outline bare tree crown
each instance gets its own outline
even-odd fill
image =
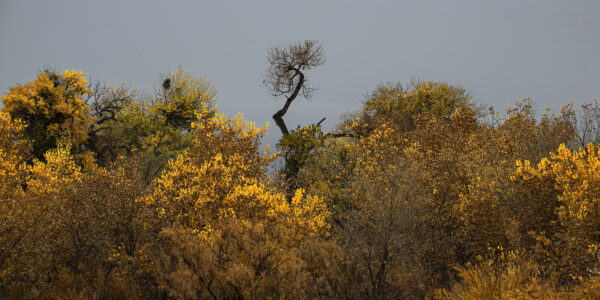
[[[295,98],[300,92],[305,98],[309,99],[316,88],[310,86],[304,72],[325,63],[325,57],[323,48],[317,41],[311,40],[300,41],[288,46],[276,46],[269,49],[267,53],[267,59],[268,67],[264,75],[263,83],[274,97],[285,96],[288,98]]]

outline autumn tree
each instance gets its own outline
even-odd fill
[[[261,140],[267,128],[258,128],[239,117],[230,118],[219,113],[191,124],[194,146],[170,163],[165,172],[155,181],[156,189],[144,202],[155,209],[156,217],[162,223],[164,248],[160,250],[162,260],[157,262],[157,272],[171,296],[180,298],[193,297],[205,298],[280,297],[298,297],[307,291],[297,289],[308,281],[307,271],[302,268],[302,260],[298,252],[307,237],[319,237],[327,234],[327,211],[320,198],[305,194],[302,190],[298,190],[289,204],[284,194],[279,193],[267,184],[266,167],[276,157],[260,150]],[[208,107],[197,115],[207,115]]]
[[[68,70],[60,73],[50,70],[45,70],[37,74],[36,80],[23,84],[18,84],[10,88],[9,92],[3,96],[2,101],[4,105],[2,111],[9,113],[12,117],[20,119],[27,125],[25,132],[28,139],[32,144],[34,157],[42,158],[44,153],[62,143],[68,143],[77,149],[88,137],[87,128],[91,121],[88,109],[83,98],[92,93],[82,72]]]
[[[505,116],[500,118],[497,130],[503,137],[507,151],[509,151],[514,159],[529,160],[533,162],[537,162],[544,157],[548,156],[550,152],[557,150],[559,145],[564,144],[570,144],[575,137],[576,125],[575,119],[576,115],[572,102],[562,106],[559,112],[553,112],[549,107],[543,112],[541,118],[536,118],[535,102],[530,98],[524,98],[507,107],[507,111]]]
[[[197,77],[185,72],[180,66],[178,69],[161,77],[162,84],[157,88],[156,97],[153,101],[153,112],[165,119],[166,124],[178,129],[189,130],[192,122],[196,120],[196,112],[201,111],[205,107],[213,107],[216,90],[212,84],[206,79],[201,77]]]
[[[88,97],[87,101],[92,119],[89,129],[89,140],[83,145],[95,154],[98,162],[101,166],[107,166],[120,155],[135,155],[140,156],[140,165],[147,182],[151,181],[162,169],[169,159],[173,159],[182,151],[192,145],[192,141],[189,135],[192,121],[198,121],[196,112],[201,111],[207,106],[209,115],[214,113],[214,99],[216,90],[208,80],[185,72],[181,67],[173,71],[161,76],[160,83],[153,94],[145,95],[130,87],[123,85],[113,87],[96,82],[92,87],[94,93]]]
[[[458,278],[454,265],[463,265],[487,253],[489,247],[518,244],[520,221],[527,225],[553,209],[552,205],[521,207],[506,194],[515,189],[509,179],[515,167],[514,161],[520,157],[540,157],[558,147],[557,141],[568,141],[572,136],[569,122],[572,112],[567,105],[559,114],[546,113],[540,121],[522,117],[532,115],[524,112],[530,106],[517,102],[517,110],[510,109],[497,128],[479,122],[477,109],[465,101],[464,105],[437,112],[415,110],[404,115],[391,108],[395,100],[380,97],[375,110],[357,114],[342,123],[340,130],[353,133],[353,137],[347,137],[326,141],[299,175],[308,190],[323,197],[332,208],[335,230],[340,236],[346,259],[340,266],[349,265],[377,274],[382,269],[378,282],[371,277],[355,277],[347,279],[366,296],[381,293],[389,297],[401,295],[422,295],[429,287],[418,288],[414,283],[427,281],[436,286],[449,283]],[[400,265],[406,268],[393,270],[389,267]]]
[[[30,233],[35,230],[36,220],[40,211],[35,208],[35,204],[26,201],[23,187],[27,174],[26,162],[29,158],[29,145],[24,139],[24,126],[20,121],[14,120],[6,113],[0,111],[0,214],[3,220],[0,224],[0,269],[4,270],[0,274],[0,297],[5,295],[14,279],[19,263],[15,261],[15,256],[19,251]]]
[[[413,79],[406,87],[398,83],[390,83],[379,86],[367,96],[361,109],[357,112],[348,116],[342,127],[351,125],[356,122],[361,126],[353,126],[351,133],[357,135],[363,135],[376,128],[384,122],[403,130],[414,130],[414,117],[420,114],[425,115],[430,118],[449,118],[453,112],[461,108],[469,107],[475,111],[479,110],[469,93],[459,86],[450,84],[446,82],[436,82]],[[344,127],[339,129],[343,131]]]
[[[527,192],[531,201],[545,201],[555,208],[541,224],[533,224],[528,233],[537,243],[532,245],[540,247],[541,261],[546,268],[551,268],[560,274],[562,280],[570,280],[575,276],[581,276],[585,278],[596,274],[599,267],[598,254],[600,238],[596,229],[600,212],[598,180],[599,180],[600,152],[597,145],[591,143],[577,151],[570,151],[564,144],[548,158],[544,158],[536,166],[526,160],[517,162],[517,168],[512,178],[518,185],[527,188],[522,192]]]
[[[61,210],[64,206],[63,188],[70,186],[78,181],[81,173],[79,167],[74,163],[69,148],[61,147],[45,152],[43,161],[34,158],[33,164],[26,167],[26,176],[19,186],[22,190],[20,198],[14,198],[20,205],[7,208],[14,208],[7,214],[16,216],[15,222],[10,224],[18,238],[18,243],[2,245],[2,249],[11,246],[11,255],[3,269],[3,275],[9,279],[6,289],[8,295],[15,293],[23,295],[32,294],[32,297],[39,297],[39,293],[53,283],[51,278],[55,278],[62,269],[55,259],[55,246],[61,239],[61,231],[56,229],[61,220]]]

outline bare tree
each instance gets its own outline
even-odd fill
[[[268,67],[264,75],[263,83],[274,97],[286,96],[286,101],[283,107],[272,116],[274,120],[284,136],[290,134],[283,119],[293,101],[300,95],[309,100],[316,88],[310,85],[305,72],[313,68],[321,65],[325,63],[324,51],[321,45],[317,42],[313,40],[306,40],[297,42],[288,46],[279,46],[273,47],[268,50],[267,57]]]
[[[580,148],[585,148],[587,144],[591,142],[596,143],[600,142],[600,102],[597,100],[591,103],[584,103],[581,107],[578,118],[574,118],[572,122],[576,128],[573,144],[575,149]]]
[[[123,122],[118,118],[121,111],[131,104],[135,96],[136,91],[123,85],[115,87],[110,87],[99,81],[94,81],[89,87],[93,91],[86,100],[89,112],[93,120],[88,127],[88,139],[83,145],[85,149],[90,150],[95,153],[98,164],[104,166],[113,161],[117,156],[119,151],[124,149],[128,146],[118,143],[114,138],[114,133],[110,131],[114,130],[114,123]]]

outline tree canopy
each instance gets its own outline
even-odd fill
[[[297,96],[309,97],[314,90],[308,83],[305,72],[324,63],[324,50],[313,40],[270,49],[265,84],[274,95],[286,97],[285,106],[273,116],[283,134],[275,152],[261,144],[269,128],[245,120],[241,114],[230,117],[217,109],[215,88],[207,80],[179,68],[160,77],[153,92],[140,92],[126,85],[108,86],[99,81],[88,82],[81,71],[42,71],[26,84],[15,84],[3,97],[0,127],[0,299],[272,299],[276,298],[309,299],[584,299],[600,297],[600,223],[600,155],[597,101],[577,107],[572,103],[537,114],[532,98],[518,100],[501,115],[490,109],[486,115],[463,87],[443,82],[415,80],[406,85],[395,83],[377,86],[356,112],[346,115],[330,133],[317,124],[301,125],[289,131],[282,118]],[[285,167],[275,168],[280,157]]]
[[[44,70],[38,74],[36,79],[23,85],[19,84],[10,88],[9,92],[2,97],[3,106],[2,111],[9,113],[11,117],[19,119],[26,124],[25,134],[32,144],[35,157],[41,158],[46,151],[51,149],[62,143],[77,147],[88,139],[87,128],[91,121],[84,98],[93,92],[88,86],[84,74],[78,71],[71,71],[67,70],[60,74],[50,70]]]

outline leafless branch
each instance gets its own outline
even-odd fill
[[[305,72],[313,68],[321,65],[325,63],[324,49],[316,41],[310,40],[305,40],[293,44],[289,46],[278,46],[268,49],[267,58],[268,67],[263,78],[263,84],[271,93],[275,97],[286,96],[286,101],[283,107],[272,116],[276,124],[280,129],[283,135],[290,134],[283,119],[291,104],[300,94],[306,99],[310,99],[316,89],[310,85]]]

